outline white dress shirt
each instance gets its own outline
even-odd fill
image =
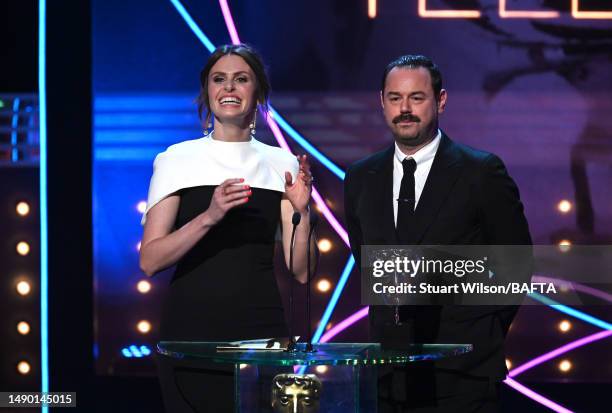
[[[417,166],[414,174],[415,178],[415,209],[416,209],[430,170],[441,139],[441,131],[438,129],[437,135],[432,141],[412,155],[408,156],[402,152],[395,142],[395,151],[393,171],[393,199],[394,221],[397,226],[398,201],[403,173],[402,161],[406,158],[413,158]]]

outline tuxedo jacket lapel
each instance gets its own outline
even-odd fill
[[[416,208],[413,220],[414,229],[410,233],[408,237],[411,244],[419,244],[423,239],[429,227],[435,220],[440,210],[446,201],[451,190],[460,175],[461,159],[459,153],[450,139],[444,134],[442,134],[441,141],[435,156],[423,190]]]
[[[388,244],[397,244],[397,240],[393,210],[393,159],[395,147],[391,146],[380,159],[368,172],[372,178],[370,186],[372,197],[380,207],[380,209],[374,218],[379,224],[383,231],[386,240]]]

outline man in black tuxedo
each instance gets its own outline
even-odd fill
[[[369,245],[531,245],[531,239],[516,185],[497,156],[456,143],[438,129],[438,118],[447,104],[447,91],[442,88],[442,78],[438,67],[426,56],[407,55],[399,58],[389,64],[384,72],[381,90],[381,102],[385,119],[394,137],[394,145],[354,164],[347,171],[345,182],[345,216],[353,254],[360,266],[360,246]],[[379,376],[379,412],[495,412],[500,410],[499,394],[500,385],[507,372],[503,345],[506,334],[517,309],[513,306],[416,305],[412,306],[371,306],[369,315],[370,335],[372,341],[385,343],[402,341],[420,343],[470,343],[475,347],[471,353],[434,362],[420,362],[398,368],[389,368]]]

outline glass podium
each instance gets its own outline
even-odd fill
[[[377,387],[377,367],[385,365],[398,365],[427,360],[434,360],[461,355],[472,350],[472,344],[413,344],[403,350],[383,350],[379,343],[327,343],[314,345],[315,352],[305,353],[305,343],[299,343],[296,352],[251,350],[231,351],[218,351],[216,347],[228,345],[223,342],[161,342],[156,346],[161,355],[178,359],[211,361],[216,363],[233,364],[235,369],[235,400],[236,412],[244,413],[311,412],[358,412],[363,413],[376,412]]]

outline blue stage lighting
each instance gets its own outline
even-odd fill
[[[176,0],[170,0],[179,13],[183,18],[189,27],[198,38],[211,53],[215,50],[215,46],[213,44],[198,26],[183,6],[180,1]]]
[[[530,293],[529,295],[530,297],[547,305],[556,310],[572,316],[583,321],[601,328],[605,330],[612,330],[612,324],[602,320],[580,311],[574,308],[561,304],[545,296],[541,295],[537,293]]]
[[[353,258],[352,254],[349,258],[341,275],[338,283],[326,308],[312,339],[312,343],[317,343],[320,339],[330,318],[341,295],[344,287],[348,279],[355,264],[354,256]]]
[[[40,162],[39,167],[40,209],[40,315],[41,331],[40,335],[41,355],[41,392],[49,392],[49,368],[48,345],[48,247],[47,194],[47,118],[46,95],[46,0],[39,0],[38,15],[38,77],[39,99],[39,142]],[[41,412],[48,413],[48,406],[43,406]]]

